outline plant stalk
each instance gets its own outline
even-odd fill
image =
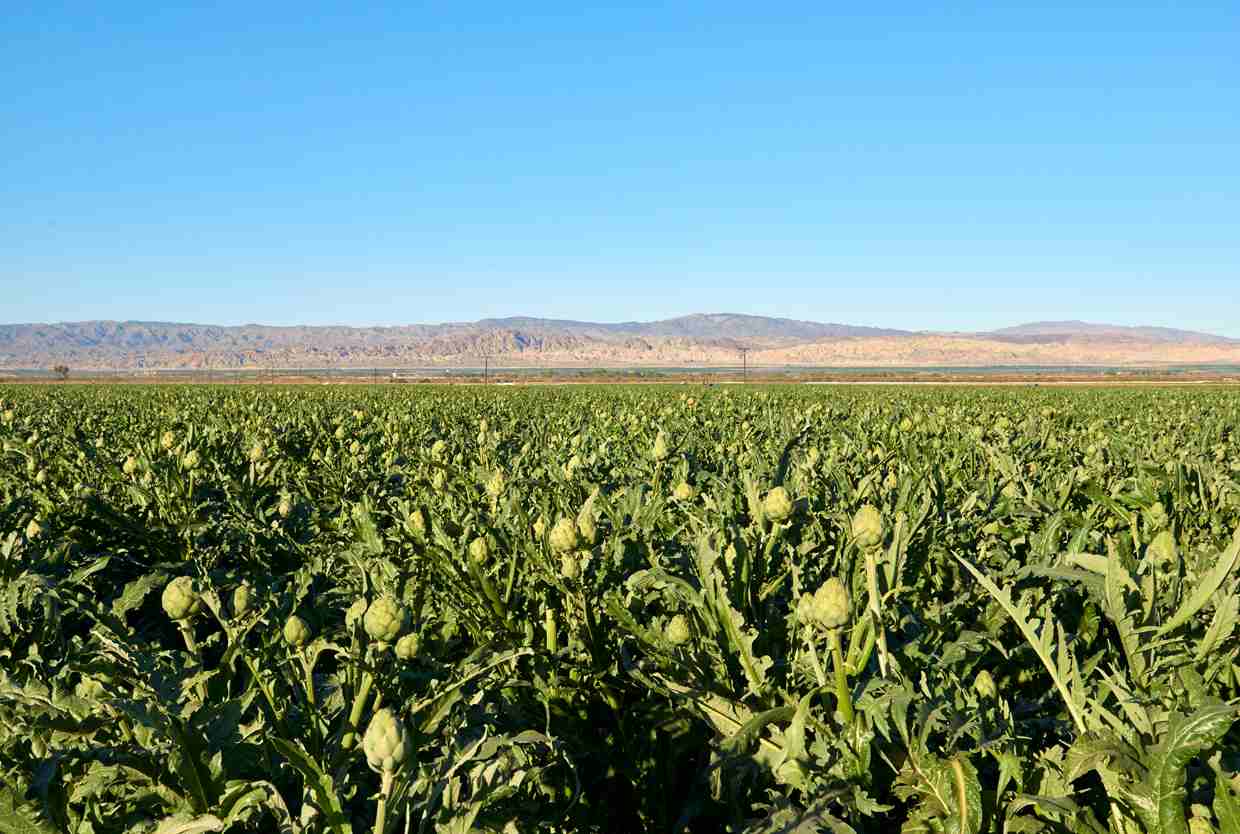
[[[391,791],[393,780],[393,772],[385,769],[382,773],[381,789],[376,809],[375,825],[373,830],[373,834],[383,834],[386,826],[386,810],[387,800]]]
[[[357,732],[362,716],[365,711],[373,683],[373,675],[367,669],[363,674],[361,685],[355,697],[349,716],[348,729],[341,743],[342,750],[350,750],[355,743]]]
[[[840,633],[838,629],[833,629],[829,634],[833,656],[836,694],[839,708],[846,724],[851,724],[854,718],[853,706],[851,700],[851,694],[846,673]]]

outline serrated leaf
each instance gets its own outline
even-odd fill
[[[156,588],[162,588],[168,580],[168,574],[160,571],[152,571],[126,584],[121,594],[113,601],[112,612],[115,616],[123,620],[127,614],[141,606],[146,596]]]
[[[1219,834],[1240,834],[1240,800],[1232,789],[1229,781],[1220,773],[1216,775],[1213,809],[1215,816],[1219,823]]]
[[[1064,660],[1053,655],[1051,645],[1053,629],[1045,626],[1040,634],[1037,629],[1038,620],[1030,620],[1030,613],[1027,607],[1018,606],[1012,599],[1008,591],[1000,588],[986,575],[961,556],[956,555],[956,559],[974,576],[983,587],[1001,606],[1019,629],[1044,665],[1079,731],[1085,731],[1087,726],[1082,707],[1075,698],[1069,682],[1060,672]],[[1061,649],[1061,653],[1066,653],[1065,649]]]
[[[1223,584],[1240,558],[1240,528],[1237,528],[1231,544],[1218,558],[1214,566],[1201,578],[1191,594],[1182,602],[1175,614],[1158,629],[1155,636],[1161,636],[1185,624],[1202,609]]]
[[[208,814],[191,819],[180,817],[172,817],[162,820],[152,834],[199,834],[203,832],[221,831],[224,826],[223,821],[213,815]]]
[[[1240,708],[1225,704],[1213,704],[1201,708],[1190,716],[1176,716],[1172,718],[1166,735],[1160,744],[1151,752],[1155,760],[1149,778],[1150,798],[1155,806],[1161,834],[1187,834],[1188,828],[1185,818],[1184,801],[1186,796],[1185,773],[1188,763],[1195,757],[1218,744],[1233,724]]]
[[[54,834],[57,830],[55,826],[41,819],[19,802],[16,793],[7,786],[0,785],[0,834]]]

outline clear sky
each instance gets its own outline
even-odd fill
[[[1240,2],[975,4],[790,2],[566,3],[74,2],[7,0],[0,15],[0,322],[123,319],[289,324],[399,324],[519,314],[610,321],[725,311],[920,329],[981,329],[1043,318],[1170,325],[1240,336]]]

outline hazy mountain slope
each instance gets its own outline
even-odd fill
[[[1053,322],[1036,322],[995,330],[985,335],[1001,337],[1014,337],[1022,339],[1057,338],[1126,341],[1199,345],[1216,344],[1236,344],[1240,341],[1212,334],[1162,327],[1129,327],[1073,321],[1057,321]]]
[[[73,368],[410,367],[443,364],[478,365],[486,355],[495,365],[736,365],[741,347],[748,349],[753,364],[897,365],[1240,363],[1240,341],[1166,328],[1136,328],[1069,322],[1042,322],[978,334],[935,334],[734,314],[701,314],[653,322],[597,323],[521,317],[444,324],[389,327],[280,327],[253,325],[226,327],[184,323],[95,321],[66,323],[0,325],[0,368],[44,368],[63,363]]]

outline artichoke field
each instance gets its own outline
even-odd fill
[[[1240,392],[1228,388],[1058,389],[695,387],[438,388],[50,387],[0,387],[0,833],[376,832],[1059,832],[1101,834],[1240,834]]]

